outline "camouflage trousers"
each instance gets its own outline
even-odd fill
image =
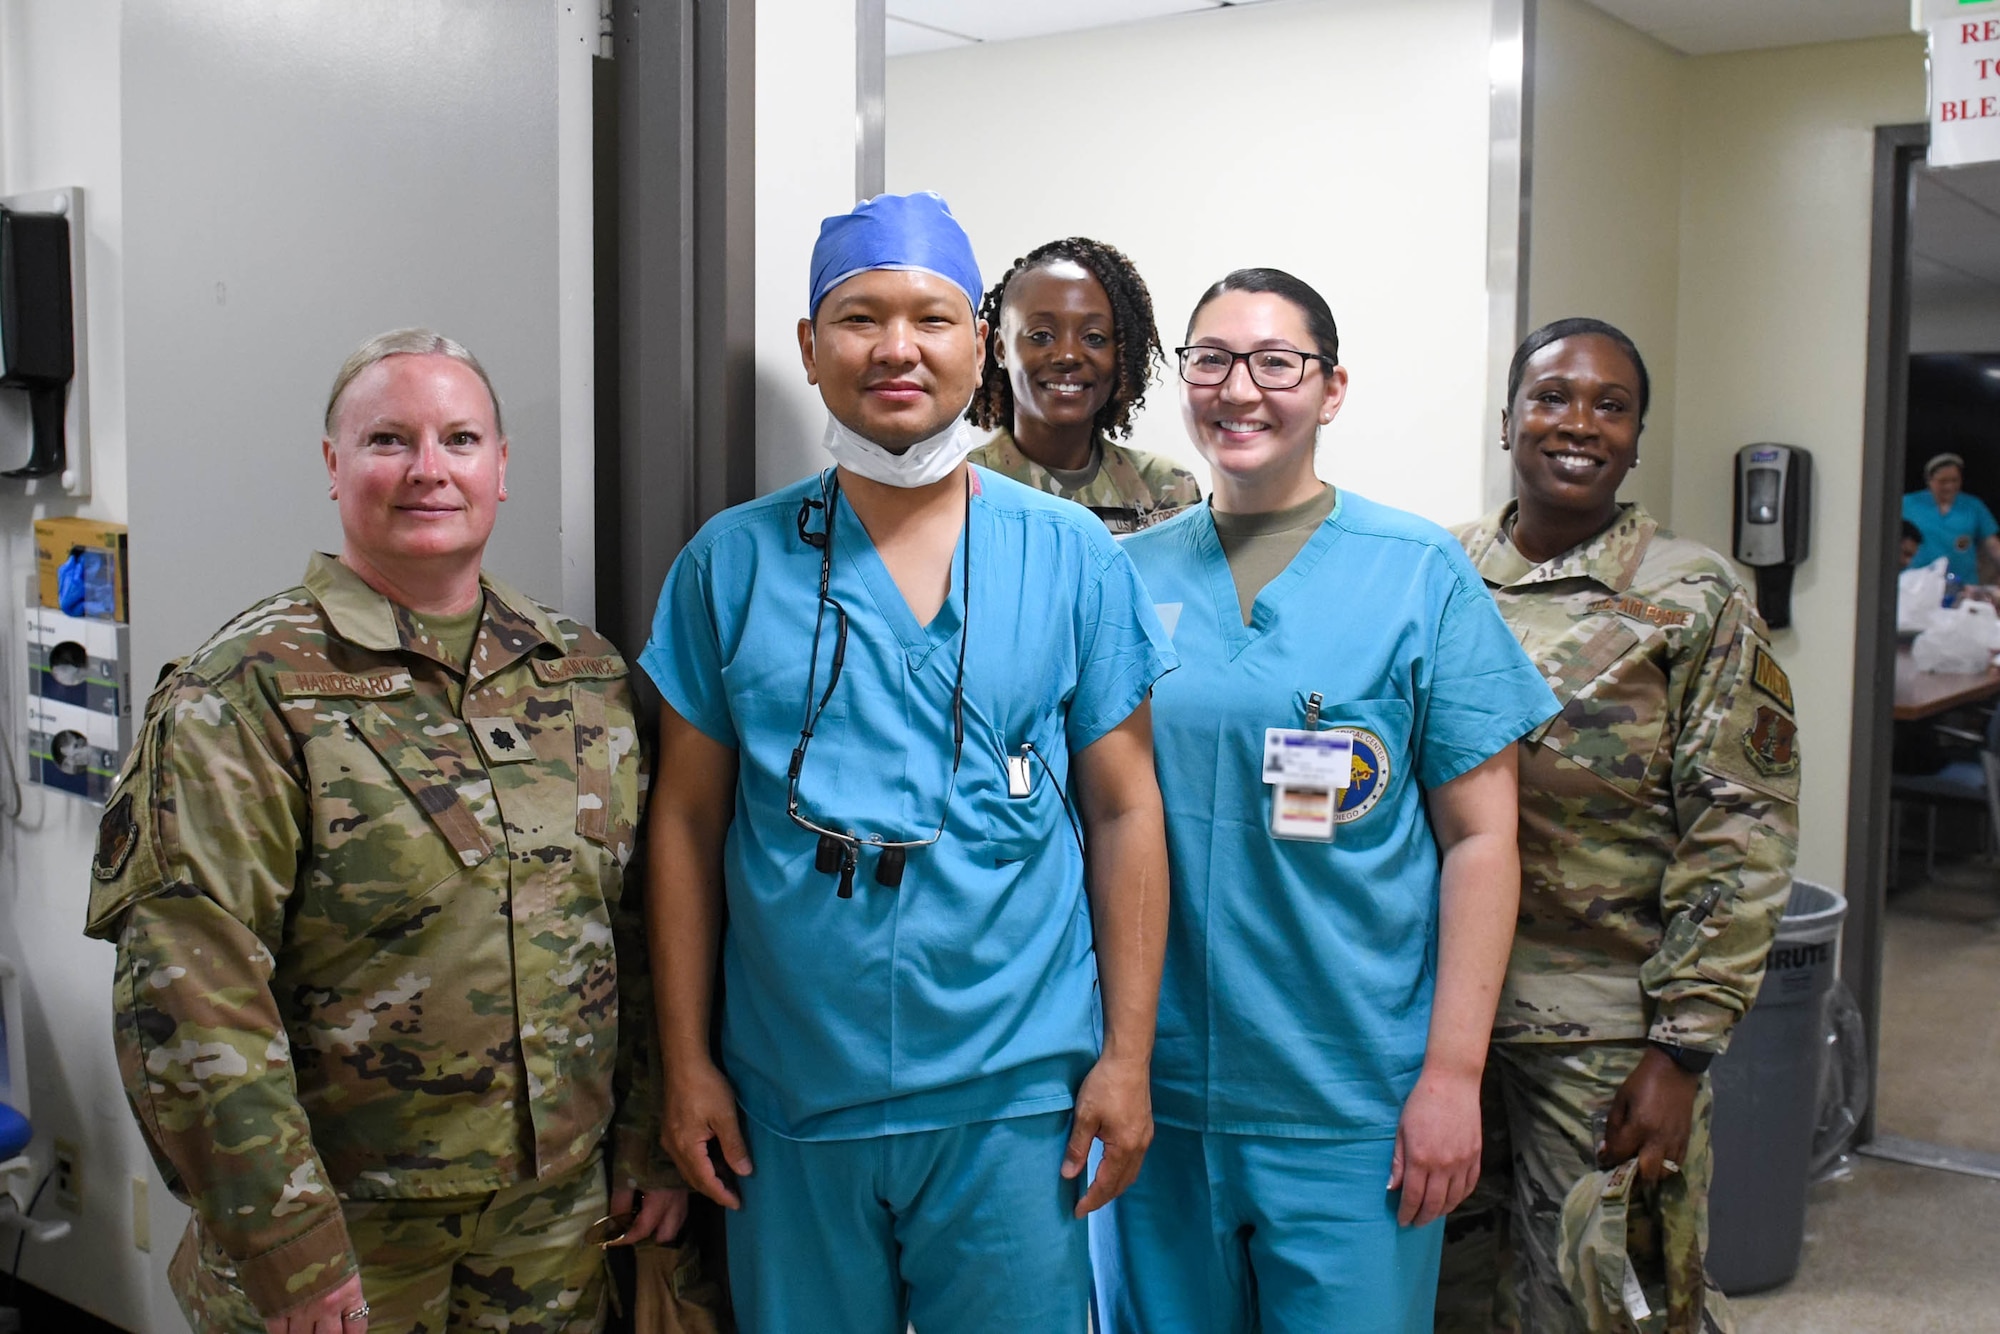
[[[604,1324],[607,1287],[602,1251],[585,1240],[591,1224],[607,1212],[607,1189],[600,1155],[578,1169],[549,1181],[533,1181],[489,1194],[438,1199],[344,1200],[343,1206],[349,1236],[360,1263],[364,1296],[370,1307],[368,1334],[445,1334],[458,1331],[515,1334],[595,1334]],[[233,1265],[192,1218],[169,1271],[172,1288],[195,1334],[265,1334],[265,1324],[236,1283]]]
[[[1472,1196],[1448,1218],[1435,1325],[1438,1334],[1734,1334],[1725,1299],[1706,1277],[1707,1203],[1712,1170],[1710,1090],[1705,1076],[1697,1096],[1690,1141],[1681,1171],[1656,1187],[1634,1184],[1623,1237],[1601,1238],[1579,1235],[1605,1217],[1586,1208],[1595,1200],[1567,1201],[1577,1184],[1598,1173],[1597,1144],[1614,1096],[1647,1051],[1646,1043],[1633,1042],[1497,1043],[1490,1050],[1483,1093],[1485,1133],[1481,1179]],[[1645,1319],[1594,1317],[1562,1277],[1562,1259],[1622,1247],[1653,1312]]]

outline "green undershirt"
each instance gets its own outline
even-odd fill
[[[483,594],[468,611],[448,616],[409,612],[409,618],[418,635],[426,636],[437,646],[441,660],[455,666],[462,674],[468,671],[472,653],[483,612]]]
[[[1250,624],[1256,598],[1267,585],[1288,566],[1334,509],[1338,495],[1331,486],[1323,486],[1319,493],[1302,503],[1276,512],[1243,514],[1222,512],[1211,507],[1211,516],[1237,592],[1244,625]]]

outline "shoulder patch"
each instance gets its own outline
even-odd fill
[[[1760,644],[1754,651],[1752,675],[1752,682],[1755,688],[1775,700],[1788,712],[1796,712],[1788,676],[1766,649]]]
[[[628,670],[623,660],[616,656],[595,657],[573,655],[555,659],[535,658],[530,661],[536,677],[545,684],[554,684],[580,679],[622,679],[627,676]]]
[[[1662,626],[1685,626],[1692,620],[1692,614],[1685,610],[1673,610],[1648,603],[1636,597],[1627,596],[1619,598],[1603,598],[1587,604],[1585,610],[1592,613],[1609,611]]]
[[[320,672],[312,673],[285,672],[276,674],[276,683],[281,696],[287,698],[325,697],[383,699],[411,693],[413,689],[412,679],[408,671],[387,670],[367,673]]]
[[[1797,725],[1788,715],[1768,705],[1758,705],[1750,729],[1744,734],[1743,743],[1750,760],[1759,772],[1770,778],[1795,773],[1799,766],[1796,745]]]
[[[100,881],[113,881],[122,872],[132,852],[137,836],[137,823],[133,813],[134,795],[128,790],[118,797],[101,818],[92,868],[94,877]]]

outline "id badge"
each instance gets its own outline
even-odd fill
[[[1334,817],[1341,795],[1351,782],[1353,742],[1349,735],[1298,729],[1272,728],[1266,731],[1262,780],[1272,788],[1271,831],[1273,837],[1296,840],[1330,842],[1334,836]]]

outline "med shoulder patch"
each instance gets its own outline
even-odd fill
[[[1760,645],[1754,651],[1752,671],[1752,682],[1755,688],[1776,701],[1788,712],[1796,712],[1791,688],[1787,675],[1767,649]]]

